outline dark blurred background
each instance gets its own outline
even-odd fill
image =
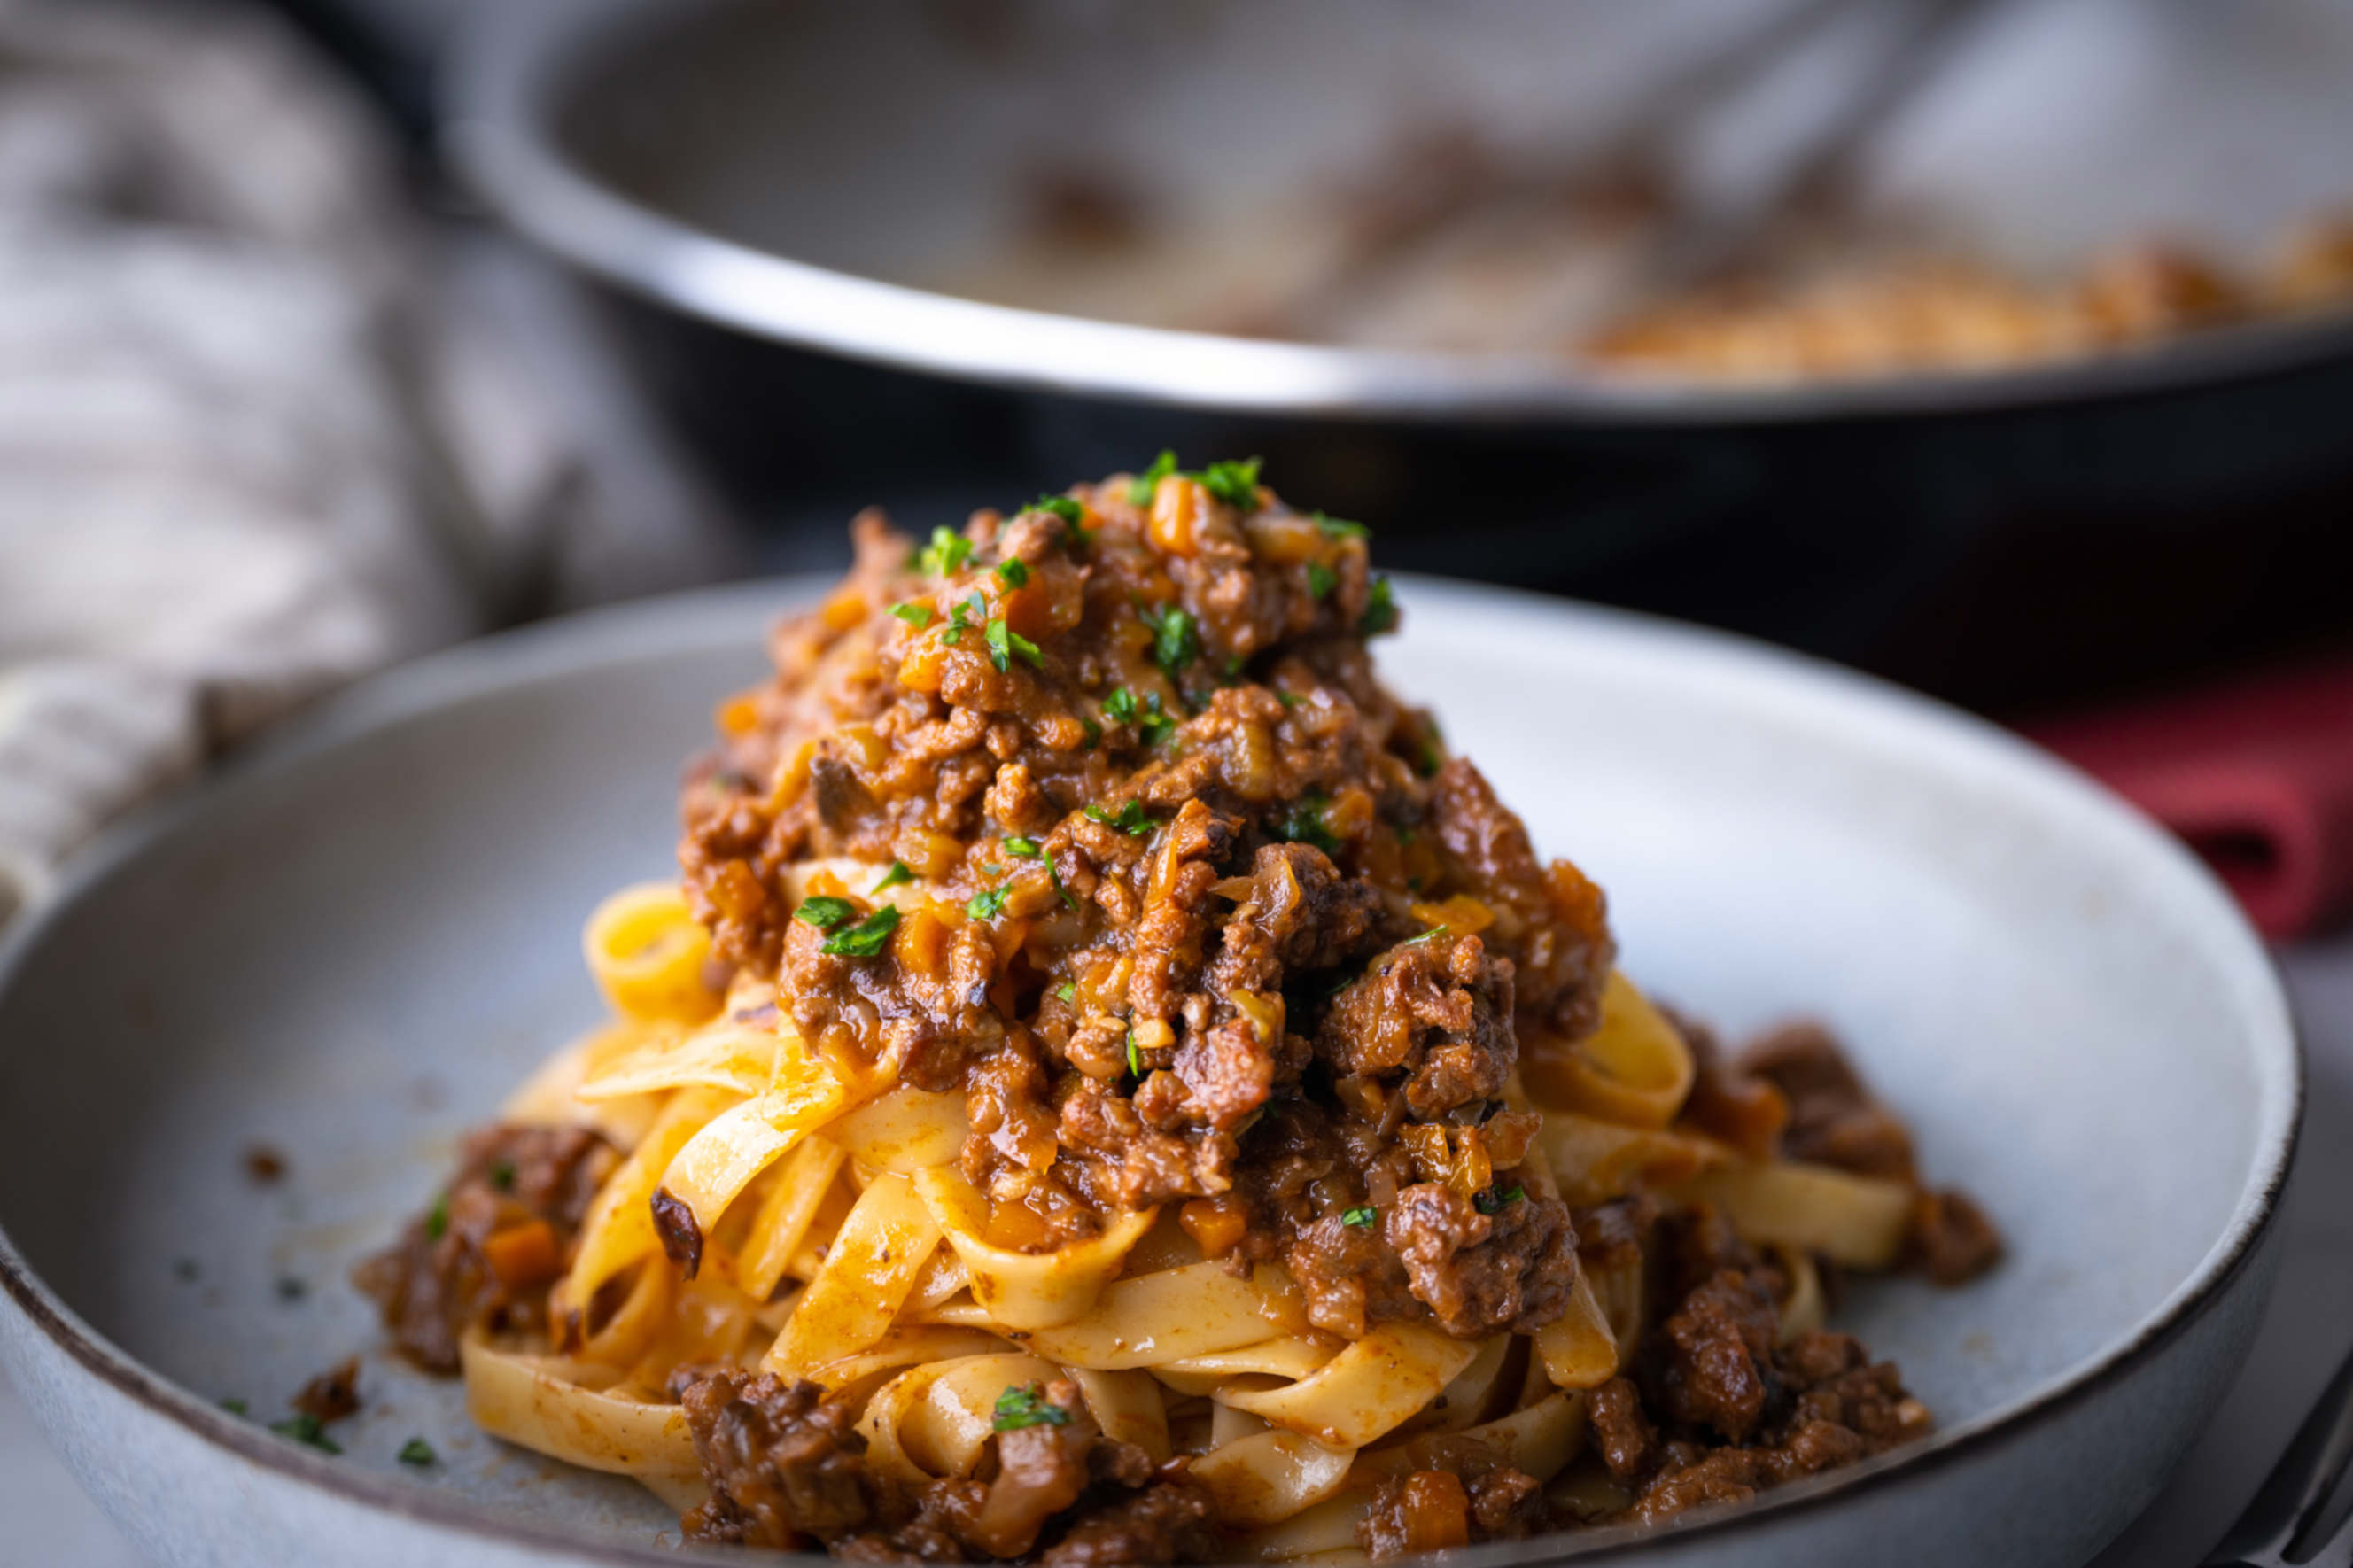
[[[1082,0],[907,0],[852,7],[762,0],[53,0],[0,8],[0,919],[96,826],[324,689],[453,638],[590,605],[731,576],[837,566],[853,511],[878,503],[917,530],[1176,451],[1187,463],[1255,454],[1287,498],[1372,524],[1382,563],[1630,606],[1767,637],[2033,728],[2182,828],[2248,891],[2353,796],[2348,514],[2353,509],[2353,3],[2157,0],[1285,0],[1160,8]],[[2204,789],[2189,814],[2146,777],[2151,759]],[[2341,901],[2331,891],[2270,922],[2292,930]],[[2253,697],[2177,704],[2242,676]],[[2276,816],[2280,779],[2309,820]]]

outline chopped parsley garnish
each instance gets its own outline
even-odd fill
[[[950,625],[942,632],[941,640],[944,645],[954,646],[958,642],[963,632],[970,627],[967,602],[959,602],[951,607]]]
[[[1146,710],[1136,721],[1140,737],[1146,746],[1156,747],[1171,735],[1177,726],[1177,720],[1164,713],[1160,695],[1155,692],[1146,697]]]
[[[493,1186],[501,1191],[512,1191],[514,1186],[517,1173],[515,1165],[512,1161],[501,1159],[494,1164],[490,1173],[490,1178]]]
[[[1141,507],[1150,504],[1159,480],[1177,472],[1177,459],[1173,450],[1164,449],[1148,468],[1130,483],[1129,500],[1132,505]]]
[[[1131,1074],[1140,1079],[1145,1076],[1145,1071],[1131,1025],[1126,1032],[1125,1044],[1126,1058]]]
[[[876,883],[873,890],[877,892],[912,881],[913,878],[912,871],[903,862],[894,859],[881,879]]]
[[[1362,523],[1331,517],[1318,510],[1310,515],[1324,536],[1331,539],[1366,538],[1370,531]]]
[[[438,1196],[425,1218],[424,1228],[428,1239],[438,1240],[446,1231],[448,1218],[448,1201],[446,1194]]]
[[[854,916],[856,908],[845,899],[821,896],[806,899],[795,911],[793,918],[821,931],[830,931]]]
[[[1342,840],[1326,826],[1324,814],[1329,803],[1322,795],[1311,794],[1301,798],[1276,826],[1277,833],[1286,840],[1312,845],[1328,854],[1335,853],[1341,847]]]
[[[998,563],[994,569],[994,574],[1008,590],[1018,589],[1026,585],[1030,576],[1027,564],[1016,557]]]
[[[1328,596],[1336,585],[1338,575],[1328,566],[1319,562],[1309,562],[1306,567],[1306,579],[1312,596],[1319,602]]]
[[[1024,836],[1014,836],[1005,838],[1002,842],[1005,852],[1009,856],[1023,858],[1041,858],[1042,851],[1035,840]]]
[[[1246,510],[1256,509],[1259,503],[1258,485],[1261,458],[1251,458],[1214,462],[1196,476],[1206,489],[1219,501]]]
[[[1011,630],[1005,619],[999,617],[987,622],[985,637],[992,662],[999,672],[1008,672],[1011,660],[1017,658],[1035,668],[1043,668],[1042,655],[1037,645]]]
[[[1067,1004],[1074,1003],[1076,987],[1074,983],[1066,982],[1056,989],[1055,994],[1062,1001]]]
[[[1516,1185],[1507,1191],[1492,1189],[1476,1194],[1473,1200],[1475,1208],[1482,1215],[1494,1215],[1506,1205],[1525,1200],[1526,1194],[1524,1186]]]
[[[1069,1425],[1071,1413],[1043,1398],[1035,1384],[1028,1387],[1008,1387],[1001,1394],[994,1407],[992,1426],[999,1433],[1043,1425],[1059,1426]]]
[[[1200,656],[1201,649],[1193,617],[1181,608],[1170,605],[1156,611],[1145,611],[1144,619],[1155,631],[1153,657],[1155,663],[1173,679],[1177,672]]]
[[[1008,895],[1008,889],[1001,887],[976,895],[966,903],[965,910],[968,916],[976,921],[989,921],[997,918],[1003,911]]]
[[[1082,525],[1084,514],[1082,503],[1072,498],[1058,495],[1041,495],[1028,510],[1046,511],[1055,516],[1071,528],[1077,529]],[[1018,586],[1018,581],[1008,585]]]
[[[1301,704],[1302,699],[1296,694],[1286,690],[1276,692],[1279,702],[1286,709],[1294,709]]]
[[[1374,1226],[1377,1217],[1377,1209],[1369,1205],[1348,1208],[1341,1216],[1345,1226],[1358,1228],[1368,1228]]]
[[[1099,824],[1133,836],[1141,837],[1148,835],[1155,824],[1138,801],[1130,798],[1114,815],[1099,805],[1091,805],[1083,808],[1082,816]]]
[[[1077,900],[1063,885],[1057,868],[1052,861],[1048,861],[1047,866],[1053,889],[1063,903],[1072,911],[1080,908]]]
[[[219,1400],[219,1407],[226,1412],[237,1415],[242,1416],[248,1414],[248,1405],[245,1399],[237,1397],[229,1397]]]
[[[901,913],[895,906],[884,905],[856,925],[837,932],[828,938],[820,950],[823,954],[838,956],[871,957],[880,953],[898,924]]]
[[[889,613],[917,631],[924,630],[935,617],[935,613],[930,606],[912,602],[893,605]]]
[[[399,1462],[417,1468],[429,1467],[438,1461],[438,1455],[430,1444],[421,1437],[411,1437],[398,1451],[396,1457]]]
[[[925,572],[943,577],[955,575],[970,557],[973,548],[971,542],[956,531],[944,526],[934,528],[929,544],[919,554],[919,563]]]
[[[270,1425],[271,1431],[331,1455],[340,1455],[343,1451],[325,1432],[324,1428],[318,1417],[307,1413],[301,1413]]]
[[[1103,701],[1104,715],[1117,722],[1134,724],[1145,745],[1156,747],[1176,729],[1177,721],[1164,712],[1159,693],[1151,693],[1140,706],[1133,692],[1124,686],[1113,690]]]
[[[1082,716],[1081,721],[1083,736],[1082,749],[1091,750],[1100,742],[1102,736],[1102,727],[1095,720]]]
[[[1367,598],[1366,605],[1359,620],[1358,628],[1360,634],[1367,637],[1395,629],[1398,617],[1390,580],[1384,575],[1373,580]]]
[[[1416,945],[1432,941],[1448,933],[1450,928],[1446,924],[1440,923],[1428,929],[1417,936],[1397,945],[1403,946]],[[1409,887],[1412,890],[1419,891],[1419,879],[1409,879]]]

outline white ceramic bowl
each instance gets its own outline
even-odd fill
[[[758,675],[763,626],[815,584],[734,588],[587,616],[454,651],[364,686],[216,783],[111,839],[0,957],[0,1352],[76,1472],[134,1539],[164,1563],[676,1562],[655,1540],[675,1522],[628,1484],[568,1471],[470,1434],[457,1393],[372,1352],[340,1458],[280,1440],[259,1426],[308,1376],[378,1337],[344,1273],[434,1190],[456,1132],[480,1120],[540,1055],[597,1015],[575,933],[603,891],[670,867],[673,779],[721,695]],[[1904,1369],[1942,1425],[1923,1445],[1637,1541],[1604,1532],[1470,1550],[1469,1564],[1640,1551],[1663,1564],[2073,1563],[2148,1501],[2240,1361],[2272,1276],[2269,1221],[2291,1157],[2301,1078],[2287,1010],[2262,948],[2211,878],[2183,851],[2094,787],[1989,727],[1881,686],[1724,637],[1493,591],[1417,581],[1400,588],[1408,626],[1382,662],[1528,818],[1543,850],[1569,854],[1608,887],[1628,969],[1660,993],[1737,1031],[1799,1012],[1827,1017],[1916,1129],[1927,1169],[1979,1194],[2010,1234],[2011,1259],[1958,1292],[1896,1279],[1859,1289],[1842,1321]],[[255,1141],[284,1150],[292,1173],[277,1187],[252,1184],[239,1156]],[[419,1434],[442,1458],[421,1472],[394,1459]]]

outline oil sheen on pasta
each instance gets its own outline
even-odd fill
[[[1183,472],[1169,459],[915,541],[870,513],[854,525],[857,566],[826,603],[774,632],[775,678],[719,707],[717,748],[688,773],[680,881],[623,890],[595,913],[586,948],[616,1020],[553,1059],[481,1134],[435,1206],[361,1274],[405,1353],[465,1379],[485,1429],[573,1463],[635,1476],[681,1509],[691,1537],[873,1559],[1104,1564],[1413,1551],[1681,1511],[1883,1451],[1929,1427],[1895,1371],[1821,1324],[1837,1273],[1914,1264],[1954,1282],[1991,1262],[2000,1243],[1968,1200],[1919,1184],[1907,1136],[1818,1028],[1792,1026],[1734,1059],[1619,973],[1601,890],[1567,859],[1543,860],[1473,763],[1377,680],[1366,644],[1399,618],[1360,525],[1290,509],[1242,462]]]

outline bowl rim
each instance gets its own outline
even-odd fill
[[[1980,412],[2134,397],[2286,373],[2353,353],[2353,309],[2227,323],[2092,354],[1991,370],[1956,369],[1752,384],[1588,367],[1567,356],[1456,354],[1276,341],[1147,326],[991,303],[806,262],[720,235],[628,194],[568,156],[554,129],[576,75],[654,23],[685,26],[739,0],[518,0],[467,13],[442,92],[440,142],[464,183],[518,231],[575,266],[697,318],[784,343],[904,370],[1016,388],[1230,412],[1354,420],[1405,419],[1473,425],[1533,420],[1598,426],[1770,425]]]
[[[2253,1166],[2221,1232],[2193,1269],[2123,1340],[2032,1388],[2011,1403],[1893,1452],[1736,1502],[1694,1510],[1662,1527],[1629,1526],[1583,1532],[1569,1552],[1556,1534],[1457,1550],[1448,1559],[1472,1568],[1560,1558],[1613,1560],[1651,1542],[1778,1522],[1861,1492],[1921,1480],[2065,1414],[2146,1364],[2231,1295],[2273,1228],[2298,1147],[2306,1079],[2301,1031],[2270,954],[2208,868],[2154,825],[2065,763],[1987,721],[1832,664],[1718,630],[1511,589],[1398,574],[1407,606],[1441,606],[1446,613],[1594,637],[1631,654],[1681,659],[1734,685],[1772,689],[1823,710],[1888,724],[2006,773],[2018,787],[2097,818],[2172,868],[2180,897],[2203,901],[2212,937],[2239,950],[2216,955],[2243,967],[2270,1018],[2249,1015],[2250,1045],[2274,1057],[2258,1062],[2258,1130]],[[745,642],[780,611],[817,602],[835,578],[810,573],[679,593],[579,613],[464,643],[363,679],[227,762],[210,780],[138,813],[74,857],[51,890],[0,939],[0,995],[5,995],[67,910],[244,790],[382,730],[428,718],[449,706],[595,669]],[[148,1366],[85,1321],[30,1266],[0,1222],[0,1298],[83,1372],[212,1446],[347,1501],[521,1548],[645,1568],[680,1562],[681,1552],[521,1520],[446,1490],[338,1464],[224,1411]]]

